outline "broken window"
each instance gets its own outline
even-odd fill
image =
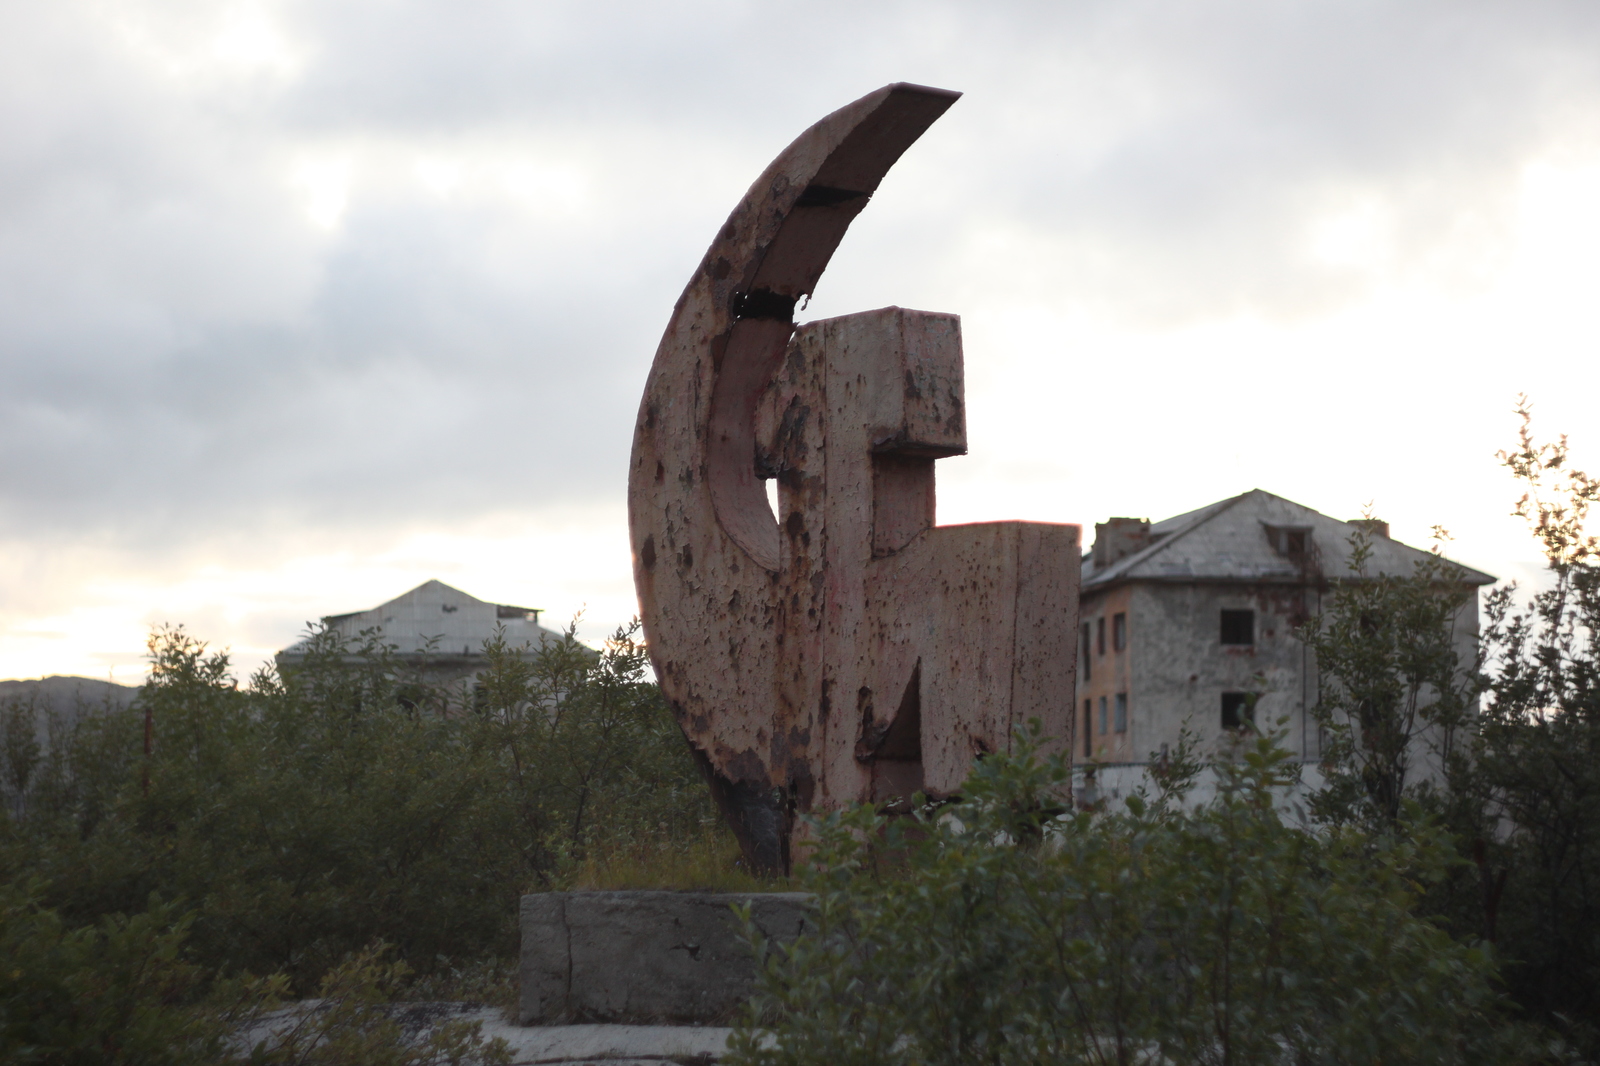
[[[1107,697],[1101,696],[1098,701],[1099,719],[1099,734],[1103,737],[1109,732],[1108,707],[1108,702]]]
[[[1118,693],[1115,697],[1114,722],[1115,733],[1126,734],[1128,727],[1128,698],[1126,693]]]
[[[1266,529],[1269,540],[1274,550],[1281,554],[1294,559],[1302,559],[1307,553],[1311,544],[1310,527],[1298,526],[1281,526],[1267,525]]]
[[[1253,610],[1235,610],[1223,609],[1221,613],[1220,642],[1226,646],[1252,645],[1254,642],[1255,614]]]
[[[1113,647],[1116,652],[1122,652],[1126,649],[1127,630],[1126,613],[1118,613],[1113,616]]]
[[[1240,692],[1223,692],[1221,698],[1221,718],[1223,728],[1235,730],[1254,724],[1254,706],[1256,699],[1255,694]]]

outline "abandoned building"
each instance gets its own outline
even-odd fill
[[[356,646],[370,630],[382,643],[392,646],[397,657],[420,672],[428,682],[445,689],[468,689],[487,665],[483,647],[501,628],[511,648],[535,650],[547,640],[560,640],[562,635],[538,626],[539,609],[485,602],[440,581],[430,580],[396,598],[369,610],[323,617],[322,624]],[[279,652],[275,658],[280,667],[293,667],[303,662],[309,640],[304,639]]]
[[[1286,719],[1288,748],[1307,764],[1321,756],[1319,732],[1311,712],[1318,700],[1318,671],[1310,650],[1294,634],[1297,625],[1320,612],[1334,580],[1353,578],[1349,542],[1353,527],[1364,525],[1371,538],[1368,574],[1407,575],[1428,553],[1390,539],[1386,524],[1373,520],[1341,521],[1259,489],[1156,523],[1128,517],[1096,524],[1093,548],[1084,556],[1080,614],[1076,762],[1097,767],[1102,788],[1115,781],[1131,787],[1137,770],[1175,744],[1185,726],[1208,748],[1248,721],[1267,727]],[[1454,634],[1463,666],[1472,663],[1478,630],[1477,587],[1493,582],[1492,576],[1462,566],[1459,578],[1472,592],[1457,614]]]

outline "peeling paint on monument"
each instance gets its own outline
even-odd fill
[[[635,580],[656,675],[752,865],[786,870],[796,811],[955,791],[976,756],[1008,747],[1014,730],[1036,717],[1060,744],[1072,741],[1080,534],[1076,526],[1013,522],[935,527],[935,460],[966,453],[963,360],[958,317],[891,307],[795,327],[795,302],[812,291],[847,228],[894,162],[959,96],[943,90],[900,84],[878,90],[825,118],[794,141],[757,180],[721,230],[674,310],[648,378],[633,442],[629,501]],[[780,514],[774,517],[761,482],[777,478]]]

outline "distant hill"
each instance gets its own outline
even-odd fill
[[[132,703],[139,691],[138,687],[118,684],[108,681],[83,677],[54,675],[46,678],[19,680],[0,680],[0,701],[31,698],[64,713],[75,710],[80,706],[86,709],[100,709],[109,701],[113,707],[124,708]]]
[[[84,714],[98,713],[109,707],[115,710],[125,709],[133,703],[139,692],[139,688],[91,678],[58,675],[39,679],[15,680],[0,680],[0,706],[32,703],[38,736],[43,741],[51,713],[63,721],[72,721]]]

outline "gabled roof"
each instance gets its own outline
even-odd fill
[[[1358,576],[1350,565],[1350,538],[1356,524],[1328,517],[1310,508],[1258,489],[1150,525],[1150,544],[1096,570],[1092,553],[1085,555],[1082,583],[1085,592],[1128,581],[1220,581],[1301,582],[1310,577],[1336,580]],[[1366,574],[1408,575],[1430,553],[1373,533]],[[1306,554],[1297,558],[1279,550],[1273,543],[1272,528],[1303,530],[1307,535]],[[1460,565],[1461,581],[1476,585],[1493,584],[1494,576]]]
[[[324,617],[323,622],[331,629],[352,640],[365,630],[378,629],[384,642],[397,646],[399,654],[417,654],[427,649],[431,639],[433,654],[455,656],[481,654],[484,642],[491,638],[499,625],[504,627],[509,646],[517,649],[526,643],[536,648],[547,639],[559,639],[559,635],[538,625],[536,609],[485,602],[440,581],[430,580],[374,609]],[[281,651],[280,656],[297,656],[306,650],[305,639]]]

